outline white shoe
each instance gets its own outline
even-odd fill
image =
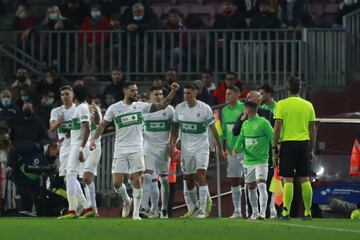
[[[142,220],[142,218],[141,217],[137,215],[138,216],[132,216],[132,219],[136,221]]]
[[[277,211],[275,210],[271,210],[270,217],[270,219],[277,219],[278,218]]]
[[[198,213],[199,215],[200,209],[199,208],[195,208],[193,211],[192,216],[191,214],[190,218],[197,218]]]
[[[132,198],[129,199],[131,200],[127,203],[124,202],[123,205],[122,213],[122,217],[125,218],[129,215],[132,201]]]
[[[196,216],[195,218],[200,219],[205,219],[206,217],[206,213],[202,211],[199,211]]]
[[[168,210],[164,209],[160,212],[160,218],[163,219],[168,219],[168,216],[167,211]]]
[[[157,213],[149,212],[150,213],[146,216],[150,219],[159,218],[159,214]]]
[[[258,220],[259,214],[260,213],[252,213],[252,214],[248,219],[248,220],[253,221],[254,221]]]
[[[241,219],[242,217],[241,213],[237,212],[235,212],[229,217],[227,218],[232,219]]]
[[[258,220],[265,220],[266,218],[266,214],[265,213],[261,213],[259,214],[258,215]]]

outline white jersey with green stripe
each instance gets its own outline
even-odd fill
[[[104,116],[104,120],[108,122],[114,122],[116,131],[115,140],[114,156],[123,153],[132,153],[137,152],[143,148],[143,113],[150,113],[151,103],[139,102],[134,102],[130,105],[126,104],[122,101],[119,101],[108,108]]]
[[[64,122],[60,124],[59,128],[57,130],[58,138],[59,140],[63,138],[64,138],[64,142],[63,140],[60,150],[61,151],[63,151],[63,149],[69,149],[70,145],[70,137],[66,138],[66,133],[70,133],[72,124],[72,118],[75,111],[75,104],[73,104],[70,108],[66,109],[63,105],[59,107],[52,109],[50,115],[50,122],[55,121],[56,121],[60,118],[63,113],[64,115]]]
[[[186,102],[180,103],[175,109],[174,122],[178,123],[180,128],[181,150],[183,155],[189,156],[193,156],[201,154],[209,154],[209,141],[208,126],[215,122],[213,113],[209,105],[197,100],[196,105],[190,108]]]
[[[92,139],[96,131],[98,125],[94,124],[96,123],[91,122],[90,128],[91,132],[90,133],[89,140],[88,140],[90,144],[91,139]],[[96,108],[97,113],[98,111],[100,122],[102,121],[102,115],[101,110],[97,105]],[[98,137],[96,141],[96,145],[99,146],[101,145],[101,137],[102,136]]]
[[[84,128],[82,127],[82,123],[85,122],[89,122],[90,124],[90,115],[89,106],[88,104],[84,102],[75,107],[75,111],[72,119],[71,138],[71,146],[80,146],[83,139],[84,132]]]
[[[164,148],[169,142],[171,124],[174,116],[175,110],[171,105],[162,110],[153,113],[143,114],[144,126],[144,149],[148,149],[159,148]]]

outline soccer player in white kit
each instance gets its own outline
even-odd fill
[[[94,180],[94,176],[97,176],[97,170],[99,161],[101,157],[101,137],[96,140],[97,147],[90,152],[88,148],[84,148],[84,152],[87,152],[87,156],[86,160],[82,163],[82,174],[81,174],[83,182],[85,185],[85,193],[87,200],[91,202],[91,207],[94,211],[96,216],[98,216],[97,206],[96,201],[96,196]],[[101,109],[94,103],[89,105],[90,117],[91,115],[90,122],[90,136],[88,142],[90,144],[91,137],[95,134],[96,129],[102,119]]]
[[[86,100],[87,94],[86,87],[77,84],[73,89],[76,108],[72,118],[71,137],[71,147],[66,170],[66,187],[69,206],[67,213],[57,219],[71,219],[78,218],[75,211],[77,203],[81,205],[83,209],[82,218],[92,217],[96,214],[91,207],[91,202],[86,199],[77,178],[80,172],[80,162],[85,161],[86,157],[83,152],[85,146],[88,140],[90,133],[90,116],[89,107],[85,100]]]
[[[205,210],[209,192],[206,179],[206,173],[209,161],[209,140],[208,131],[209,127],[218,150],[220,160],[224,160],[224,154],[219,136],[216,129],[214,116],[210,107],[206,104],[196,99],[198,92],[197,86],[193,83],[190,83],[184,86],[184,97],[185,101],[176,106],[175,111],[174,122],[172,127],[170,144],[170,151],[174,150],[180,128],[181,149],[183,161],[183,171],[185,176],[187,191],[184,190],[185,198],[191,201],[191,209],[187,209],[193,217],[202,218],[207,217]],[[195,207],[197,204],[197,194],[195,184],[195,175],[199,186],[199,210],[195,211]]]
[[[50,115],[50,131],[57,131],[59,141],[58,142],[60,146],[59,159],[59,176],[64,177],[66,174],[67,160],[68,160],[70,149],[70,135],[72,119],[73,113],[74,115],[75,106],[73,103],[73,96],[74,98],[72,87],[65,85],[60,88],[61,102],[62,100],[63,105],[59,107],[52,109]]]
[[[145,202],[149,200],[146,196],[146,188],[151,200],[151,209],[148,217],[153,218],[158,217],[158,211],[157,211],[159,196],[159,191],[157,181],[158,180],[152,176],[160,175],[161,191],[161,207],[160,218],[168,218],[167,213],[167,209],[169,197],[169,187],[168,177],[170,160],[168,154],[168,146],[170,138],[170,130],[174,113],[174,109],[172,106],[168,106],[164,109],[153,113],[143,114],[144,126],[144,146],[145,168],[143,185]],[[150,101],[153,103],[160,104],[163,100],[163,93],[162,88],[152,87],[150,90]]]
[[[124,98],[123,100],[111,105],[106,112],[103,119],[97,129],[95,135],[91,138],[90,150],[96,148],[96,140],[110,123],[114,121],[116,130],[115,145],[113,160],[112,171],[113,184],[115,192],[119,194],[123,201],[122,217],[127,217],[129,214],[132,200],[128,196],[123,180],[125,174],[130,174],[130,178],[133,182],[134,209],[132,218],[135,220],[141,220],[139,213],[143,193],[141,181],[142,172],[145,170],[143,148],[143,124],[142,113],[153,112],[164,109],[168,106],[173,99],[177,90],[180,88],[176,82],[171,85],[171,91],[161,104],[138,102],[138,93],[136,84],[131,82],[126,82],[123,86]]]

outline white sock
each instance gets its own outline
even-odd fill
[[[248,191],[246,187],[245,186],[240,189],[242,189],[244,193],[245,207],[245,217],[248,217],[249,212],[248,207]]]
[[[150,191],[152,190],[150,190],[153,177],[151,174],[147,173],[145,173],[143,179],[143,196],[141,204],[141,207],[147,210],[149,209]],[[134,189],[133,185],[132,188]]]
[[[274,193],[271,194],[270,209],[271,213],[277,213],[277,211],[275,205],[275,201],[274,197],[275,199]]]
[[[261,215],[265,215],[266,213],[268,197],[267,189],[266,183],[262,182],[258,184],[257,187],[259,191],[259,197],[260,209],[260,213]]]
[[[199,203],[197,195],[197,190],[195,186],[194,187],[192,190],[189,190],[189,193],[191,201],[194,206],[194,208],[199,208]]]
[[[90,208],[91,206],[91,201],[86,199],[82,190],[81,185],[77,179],[76,180],[76,184],[77,192],[76,196],[78,203],[80,203],[84,208],[85,209]]]
[[[69,172],[66,176],[66,188],[68,200],[68,210],[71,211],[76,209],[77,199],[77,179],[77,174]]]
[[[183,187],[184,199],[188,209],[188,211],[192,211],[195,207],[193,203],[192,202],[190,194],[190,192],[187,188],[186,181],[183,181]]]
[[[157,212],[158,205],[159,199],[159,190],[157,181],[153,181],[151,184],[150,191],[151,210],[151,212],[156,214]]]
[[[160,178],[161,188],[161,201],[162,203],[161,210],[167,210],[168,206],[169,196],[169,192],[170,186],[168,181],[168,177],[166,176]]]
[[[241,213],[241,187],[239,186],[235,187],[231,187],[232,197],[233,204],[234,208],[234,212],[239,213]]]
[[[205,209],[208,196],[208,186],[206,185],[204,186],[199,186],[199,199],[200,211],[205,213]]]
[[[117,189],[114,187],[115,192],[120,195],[120,196],[124,202],[125,203],[129,203],[130,201],[130,199],[127,193],[126,188],[124,184],[123,184],[118,188]]]
[[[257,188],[253,188],[255,189],[251,189],[247,190],[249,191],[249,200],[252,207],[253,214],[255,214],[259,212],[258,209],[258,197]]]
[[[87,200],[91,202],[91,206],[95,212],[97,211],[96,196],[95,186],[94,182],[90,183],[92,184],[86,185],[85,190]]]
[[[140,206],[141,208],[141,202],[143,194],[143,190],[142,188],[138,189],[137,188],[133,188],[134,205],[133,213],[133,217],[135,216],[139,216]]]

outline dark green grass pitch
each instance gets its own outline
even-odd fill
[[[11,240],[16,239],[27,240],[58,239],[65,240],[94,239],[98,240],[117,239],[156,240],[164,239],[168,240],[185,239],[202,239],[211,240],[224,239],[228,240],[233,239],[268,239],[305,240],[316,239],[320,240],[324,239],[329,240],[334,239],[338,240],[351,239],[360,240],[360,221],[325,219],[317,219],[305,222],[298,219],[293,219],[288,222],[282,222],[274,220],[258,221],[254,222],[243,220],[237,220],[219,219],[215,218],[203,220],[193,219],[188,220],[176,219],[164,219],[133,221],[131,219],[99,218],[83,220],[57,220],[54,218],[0,218],[0,240]]]

